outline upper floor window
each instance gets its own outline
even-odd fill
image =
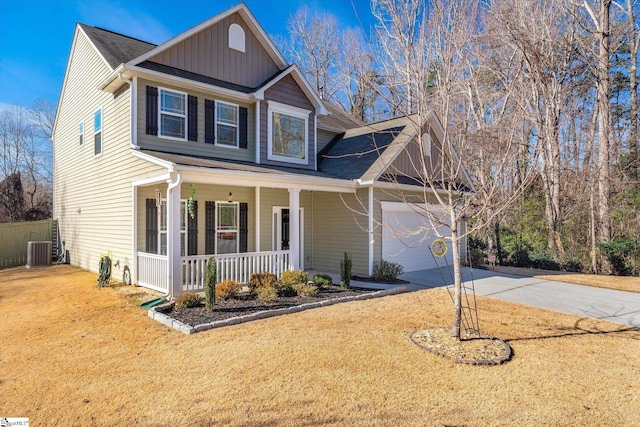
[[[216,101],[216,126],[215,130],[216,134],[215,140],[217,145],[237,148],[239,135],[238,128],[238,106],[233,104],[219,101]]]
[[[159,135],[166,137],[186,140],[186,94],[165,89],[160,89],[160,99],[159,120],[160,124],[159,129]]]
[[[269,101],[268,120],[268,159],[301,164],[308,164],[308,119],[310,111]]]
[[[84,141],[83,142],[84,136],[84,123],[82,120],[79,124],[78,132],[79,138],[79,145],[82,146]]]
[[[100,108],[94,112],[94,154],[99,156],[102,152],[102,108]]]
[[[243,28],[239,25],[234,23],[229,26],[228,34],[229,40],[229,48],[236,50],[240,52],[245,52],[245,34]]]

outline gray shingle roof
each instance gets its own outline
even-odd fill
[[[330,115],[318,117],[318,125],[319,127],[337,131],[338,132],[343,132],[347,130],[363,126],[365,123],[349,114],[340,107],[328,101],[323,100],[323,103],[330,113]]]
[[[337,136],[319,154],[318,170],[332,176],[347,179],[357,179],[361,178],[404,128],[404,126],[397,126],[374,131],[363,127],[364,132],[350,132]]]
[[[122,63],[125,63],[145,53],[156,47],[155,44],[149,43],[104,29],[79,23],[79,25],[105,59],[113,70]]]

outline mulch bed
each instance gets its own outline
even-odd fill
[[[310,296],[280,297],[273,301],[269,302],[263,302],[257,299],[246,296],[242,296],[236,299],[218,300],[212,312],[207,312],[204,305],[192,308],[177,308],[172,306],[166,310],[159,310],[165,314],[188,325],[193,326],[255,313],[263,311],[281,309],[325,300],[375,292],[375,290],[358,288],[352,287],[347,290],[335,285],[321,287],[316,295]]]
[[[351,280],[363,282],[373,283],[392,284],[396,285],[409,284],[410,282],[401,279],[397,279],[384,281],[379,280],[369,276],[353,276],[352,275]]]
[[[413,333],[409,338],[413,343],[427,351],[451,360],[455,362],[476,365],[498,365],[510,360],[512,353],[511,347],[505,342],[497,338],[484,335],[480,335],[474,332],[464,333],[459,341],[451,336],[451,329],[445,328],[434,328],[430,329],[420,330]]]

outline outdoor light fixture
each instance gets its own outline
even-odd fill
[[[229,192],[228,202],[230,203],[233,202],[233,196],[232,192]]]
[[[78,207],[77,212],[79,215],[81,212],[81,207]]]

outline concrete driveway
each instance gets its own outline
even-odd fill
[[[594,318],[631,326],[640,327],[640,294],[540,279],[530,277],[518,276],[478,269],[463,268],[463,277],[466,286],[470,286],[472,277],[475,286],[476,294],[507,301],[529,305],[577,315]],[[433,269],[403,274],[400,278],[410,282],[408,290],[418,290],[444,286],[453,284],[453,275],[446,269]]]

